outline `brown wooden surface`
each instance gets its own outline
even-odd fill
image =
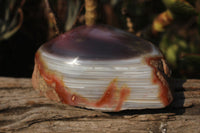
[[[42,132],[124,132],[147,133],[200,133],[200,80],[176,80],[173,84],[173,88],[175,88],[175,98],[173,104],[167,108],[163,109],[149,110],[131,110],[123,111],[116,113],[106,113],[90,110],[73,107],[59,103],[53,102],[42,96],[32,88],[31,81],[30,79],[24,79],[8,78],[0,77],[0,132],[18,132],[22,133],[25,132],[31,133]]]

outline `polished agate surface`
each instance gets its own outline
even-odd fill
[[[82,26],[75,29],[67,33],[61,35],[55,39],[47,43],[43,46],[43,49],[47,51],[47,52],[56,55],[54,56],[58,56],[70,58],[74,58],[79,57],[79,59],[88,60],[111,60],[124,59],[136,57],[145,54],[152,52],[153,49],[151,44],[148,42],[129,33],[110,27],[106,27],[102,25],[103,26],[94,26],[88,27]]]
[[[167,73],[164,68],[167,64],[163,64],[164,58],[158,49],[151,43],[124,31],[103,25],[93,26],[89,27],[85,26],[78,27],[71,31],[63,34],[41,46],[37,52],[35,60],[36,64],[36,67],[33,76],[33,83],[36,89],[42,90],[38,76],[34,76],[35,75],[39,75],[52,90],[61,102],[71,105],[106,111],[118,111],[128,109],[162,108],[170,104],[172,100],[171,92],[167,80]],[[46,96],[52,98],[52,96]]]

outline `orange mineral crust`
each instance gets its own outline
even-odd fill
[[[158,84],[160,87],[160,89],[159,96],[164,106],[165,106],[169,105],[172,101],[173,100],[171,92],[168,84],[166,80],[166,77],[168,74],[164,74],[165,71],[163,68],[165,64],[162,64],[162,61],[163,57],[148,57],[150,58],[146,58],[146,60],[147,64],[153,68],[153,72],[152,74],[153,76],[152,81],[154,84]],[[166,75],[164,76],[162,75]]]

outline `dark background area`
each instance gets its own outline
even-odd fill
[[[168,61],[171,68],[173,72],[173,77],[184,78],[200,78],[200,72],[199,68],[200,62],[200,39],[199,37],[197,16],[193,16],[185,17],[184,15],[179,17],[165,29],[165,31],[155,36],[148,34],[150,28],[154,19],[161,13],[167,9],[161,0],[127,0],[128,4],[121,1],[113,7],[109,6],[109,2],[105,0],[101,0],[98,11],[99,15],[98,23],[112,25],[121,29],[127,30],[127,17],[130,17],[133,23],[134,33],[132,34],[140,34],[141,37],[152,42],[156,45],[162,49],[163,47],[167,49],[163,53],[167,56],[171,55],[175,56],[175,61]],[[49,40],[49,35],[48,18],[45,12],[45,6],[42,0],[26,0],[22,8],[24,16],[23,23],[20,29],[13,35],[9,38],[5,40],[0,40],[0,76],[15,77],[31,77],[34,65],[34,56],[37,49],[44,43]],[[58,6],[50,1],[50,4],[59,24],[58,27],[64,32],[63,28],[64,20],[59,18],[58,10]],[[192,0],[195,7],[199,12],[199,2]],[[80,8],[79,18],[84,15],[84,8]],[[84,24],[84,21],[79,20],[73,27]],[[126,7],[126,13],[124,16],[121,12],[123,7]],[[82,0],[82,7],[84,2]],[[110,9],[112,10],[110,14]],[[66,7],[70,5],[66,5]]]
[[[20,29],[12,36],[8,39],[0,42],[0,75],[2,76],[17,77],[31,77],[34,65],[34,55],[39,46],[45,42],[47,38],[48,23],[44,15],[42,15],[44,11],[44,8],[42,8],[41,1],[37,0],[27,0],[24,5],[23,8],[24,18],[23,23]]]

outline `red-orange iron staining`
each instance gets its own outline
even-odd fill
[[[97,107],[101,107],[105,105],[109,105],[107,106],[112,107],[115,103],[116,105],[116,93],[117,89],[116,82],[118,80],[114,79],[110,84],[107,89],[104,93],[104,94],[100,99],[100,100],[95,103],[96,108]]]
[[[120,95],[118,103],[116,109],[116,111],[119,111],[121,108],[125,100],[126,100],[130,93],[130,88],[126,87],[128,86],[123,86],[125,87],[122,87],[120,91]]]
[[[168,85],[163,83],[163,81],[161,81],[161,80],[158,76],[157,74],[158,70],[155,66],[150,63],[153,59],[153,61],[158,61],[162,59],[164,57],[148,57],[150,58],[146,58],[146,60],[147,64],[153,68],[153,76],[152,81],[154,84],[158,84],[160,87],[160,91],[159,96],[164,106],[170,105],[169,104],[172,100],[172,99],[169,95],[169,87]]]
[[[115,109],[115,111],[119,111],[121,108],[124,102],[129,95],[130,93],[130,89],[128,87],[124,86],[119,89],[116,84],[117,84],[117,79],[114,79],[110,84],[104,94],[99,101],[98,100],[95,104],[96,107],[100,107],[105,106],[114,107]]]

